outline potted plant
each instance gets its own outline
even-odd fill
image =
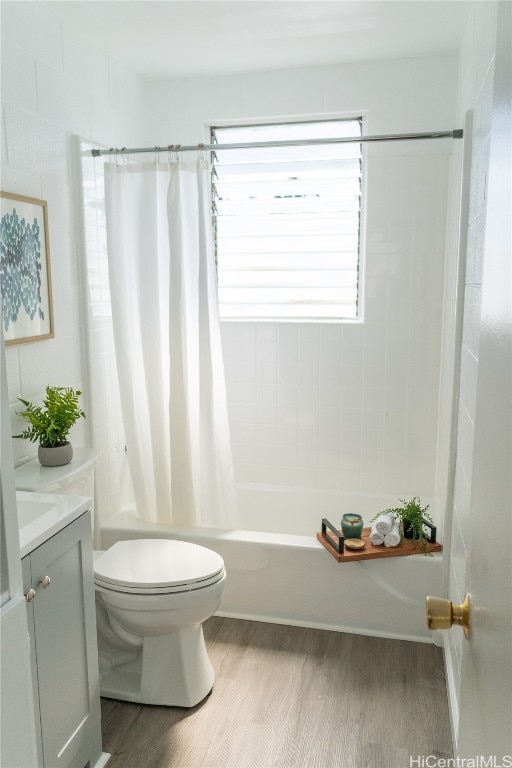
[[[390,509],[386,509],[383,514],[390,514],[394,516],[400,527],[403,538],[416,541],[421,544],[425,552],[428,553],[427,545],[429,541],[424,529],[424,523],[426,522],[433,525],[433,521],[427,510],[429,509],[429,505],[422,507],[420,497],[414,497],[410,500],[400,499],[402,506]],[[378,517],[378,514],[372,521]]]
[[[424,520],[433,525],[432,519],[428,513],[429,505],[427,505],[422,509],[421,504],[420,497],[413,497],[409,502],[401,499],[402,507],[398,508],[396,512],[402,524],[404,538],[420,541],[425,548],[428,540],[424,530]]]
[[[67,438],[70,430],[80,417],[85,417],[85,413],[80,408],[78,402],[79,397],[82,393],[71,388],[47,386],[43,406],[39,406],[21,398],[17,398],[25,406],[25,410],[16,412],[29,423],[29,427],[15,438],[29,439],[32,443],[39,441],[38,456],[40,463],[44,466],[60,466],[70,462],[73,455],[73,449]]]

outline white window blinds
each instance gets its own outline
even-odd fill
[[[361,195],[361,144],[350,143],[227,150],[218,149],[212,154],[212,202],[218,276],[219,311],[222,319],[328,319],[357,317]],[[212,128],[212,143],[224,144],[339,137],[361,135],[361,119]]]

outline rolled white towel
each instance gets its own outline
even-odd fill
[[[375,522],[374,527],[378,532],[384,535],[388,534],[392,529],[395,522],[395,518],[393,514],[389,513],[383,513],[377,517]]]
[[[370,541],[372,545],[376,546],[384,544],[385,535],[379,532],[374,525],[371,530],[370,537]]]
[[[391,531],[385,535],[384,540],[384,546],[389,547],[395,547],[399,545],[401,540],[399,525],[395,522]]]

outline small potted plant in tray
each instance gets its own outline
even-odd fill
[[[79,397],[82,393],[71,388],[46,386],[46,396],[41,407],[21,398],[18,398],[26,409],[16,413],[23,417],[30,425],[25,431],[13,437],[31,440],[35,442],[39,441],[38,456],[40,463],[44,466],[60,466],[70,462],[73,455],[73,448],[67,438],[70,430],[80,417],[85,417],[85,413],[81,410],[78,404]]]
[[[405,539],[417,541],[423,548],[426,554],[428,553],[428,544],[429,540],[425,532],[424,527],[425,523],[433,527],[433,521],[427,510],[429,509],[429,505],[422,507],[420,497],[414,497],[408,501],[400,499],[402,506],[385,510],[384,514],[390,514],[394,516],[401,529],[402,537]]]
[[[433,525],[433,521],[428,512],[429,504],[422,508],[419,497],[414,497],[409,501],[401,500],[402,506],[394,511],[396,515],[402,523],[403,534],[404,538],[420,541],[425,549],[428,541],[424,528],[425,521]]]

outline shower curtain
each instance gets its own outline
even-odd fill
[[[228,528],[237,526],[236,497],[228,420],[209,203],[210,167],[204,155],[186,163],[175,154],[165,162],[134,164],[106,163],[105,184],[109,273],[116,358],[128,457],[138,515],[146,520],[181,525],[201,525]]]

